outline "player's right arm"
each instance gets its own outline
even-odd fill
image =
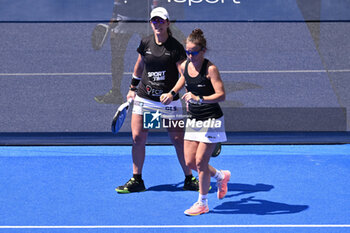
[[[136,90],[138,82],[137,83],[134,81],[139,80],[140,82],[144,68],[144,57],[140,54],[139,53],[137,60],[135,64],[131,82],[130,89],[127,95],[127,99],[131,98],[134,99],[136,95]]]

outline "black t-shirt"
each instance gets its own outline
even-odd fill
[[[138,94],[140,97],[160,102],[159,98],[161,94],[170,92],[177,82],[179,77],[178,69],[177,68],[176,63],[185,59],[186,57],[185,51],[183,47],[176,39],[171,36],[170,35],[166,42],[158,46],[155,41],[154,35],[150,35],[150,36],[143,38],[137,50],[144,58],[145,65],[139,89],[138,90]],[[180,97],[175,96],[174,100],[176,100]]]

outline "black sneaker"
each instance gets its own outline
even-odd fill
[[[128,193],[137,192],[141,192],[146,190],[143,180],[139,181],[137,181],[133,178],[131,178],[125,185],[117,187],[115,190],[119,193]]]
[[[194,177],[190,178],[192,179],[185,179],[184,184],[183,190],[199,191],[199,181]]]

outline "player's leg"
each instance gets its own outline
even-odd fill
[[[131,122],[132,138],[133,142],[132,147],[133,171],[133,176],[125,185],[119,186],[116,190],[117,192],[122,193],[140,192],[146,190],[142,176],[142,172],[143,166],[145,159],[145,147],[148,131],[143,128],[143,116],[138,114],[133,113],[132,116]]]
[[[228,190],[227,185],[227,184],[230,179],[231,175],[230,171],[226,170],[218,170],[214,168],[209,165],[211,176],[217,180],[217,197],[220,199],[224,198]],[[217,145],[227,140],[225,131],[224,122],[224,117],[220,117],[222,118],[216,119],[217,121],[221,121],[221,127],[219,128],[209,128],[206,132],[207,137],[212,145],[211,151],[213,157],[213,151],[217,150]]]
[[[185,178],[184,185],[183,189],[186,190],[198,191],[198,180],[194,177],[193,177],[191,168],[186,165],[186,163],[184,153],[184,132],[183,128],[177,127],[171,127],[169,128],[168,129],[168,133],[171,140],[175,148],[177,155],[178,160],[185,175]]]
[[[132,146],[133,170],[134,175],[135,174],[142,174],[142,171],[145,158],[145,146],[147,138],[148,132],[148,130],[143,128],[143,116],[138,114],[132,114],[131,124],[132,136],[133,143]]]
[[[171,127],[173,128],[168,128],[168,134],[171,140],[171,141],[175,148],[179,162],[183,170],[185,175],[187,175],[192,174],[191,170],[186,165],[184,157],[184,138],[183,140],[184,133],[183,129],[176,127],[177,128]]]
[[[186,139],[186,146],[188,145],[191,149],[190,154],[186,158],[188,162],[192,164],[195,160],[195,165],[197,169],[199,177],[199,193],[198,200],[188,209],[185,212],[186,215],[198,215],[203,214],[209,212],[208,199],[208,194],[210,186],[210,181],[211,173],[209,163],[210,158],[211,154],[215,147],[215,144],[199,142],[188,142]],[[197,144],[197,148],[195,151],[193,150],[196,146]]]
[[[196,153],[199,143],[200,142],[188,140],[184,140],[184,150],[186,165],[191,169],[197,171],[196,162]]]
[[[216,187],[217,185],[217,195],[218,199],[223,199],[227,193],[228,189],[227,185],[231,177],[231,174],[229,170],[218,170],[209,164],[209,168],[210,176],[214,178],[217,182]],[[215,144],[213,144],[213,151],[215,148]]]
[[[200,142],[197,149],[196,154],[196,165],[198,173],[200,184],[199,186],[201,195],[205,195],[208,194],[210,185],[210,178],[214,168],[209,165],[209,161],[212,153],[215,147],[215,144],[210,143],[206,143]]]

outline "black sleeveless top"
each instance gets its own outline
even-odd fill
[[[185,66],[184,74],[185,80],[185,86],[188,92],[192,92],[195,96],[209,96],[215,93],[215,91],[212,85],[210,80],[206,77],[208,60],[205,58],[201,69],[199,73],[196,77],[191,77],[188,72],[188,65],[190,61],[188,59]],[[189,113],[191,119],[202,120],[206,120],[210,118],[214,118],[217,119],[223,116],[223,113],[219,104],[217,103],[204,103],[200,104],[194,103],[189,103],[188,113]]]

